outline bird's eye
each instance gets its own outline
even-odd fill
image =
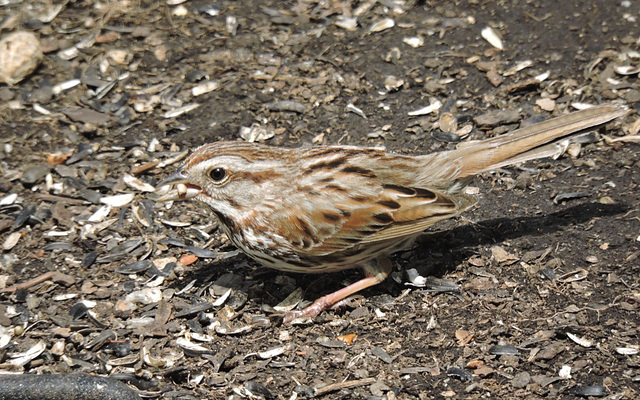
[[[227,176],[227,171],[223,168],[219,168],[219,167],[211,170],[209,174],[211,178],[214,182],[220,182],[224,180]]]

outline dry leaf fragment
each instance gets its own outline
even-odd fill
[[[192,254],[182,254],[184,255],[180,256],[179,264],[185,266],[189,265],[197,261],[198,259],[198,257]]]
[[[357,335],[355,334],[345,334],[347,335],[342,335],[337,337],[337,340],[345,342],[346,344],[351,345],[353,342],[357,337]]]
[[[69,152],[67,153],[63,153],[57,152],[59,153],[47,153],[46,155],[47,159],[47,163],[51,165],[60,165],[64,163],[64,162],[73,154]]]
[[[507,252],[503,247],[499,246],[494,246],[491,248],[492,258],[499,263],[504,263],[508,265],[514,263],[520,259],[516,256]]]
[[[458,344],[459,346],[463,346],[467,344],[473,339],[474,335],[467,331],[466,330],[458,329],[455,333],[456,339],[458,340]]]

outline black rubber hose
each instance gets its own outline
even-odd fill
[[[54,374],[44,375],[22,374],[24,375],[0,375],[0,400],[141,400],[136,391],[130,388],[120,381],[111,378],[81,374],[59,375]]]

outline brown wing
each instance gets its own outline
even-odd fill
[[[384,195],[394,198],[400,207],[390,213],[394,222],[371,236],[364,239],[363,243],[373,242],[409,236],[422,232],[439,221],[453,217],[473,205],[476,200],[472,197],[463,195],[449,196],[435,191],[418,188],[410,188],[395,186],[385,186]]]
[[[298,253],[303,253],[313,256],[321,256],[347,250],[355,245],[387,241],[400,240],[421,232],[437,222],[455,216],[475,203],[473,198],[458,194],[454,198],[432,190],[391,185],[378,186],[374,192],[364,184],[355,194],[353,188],[350,193],[337,189],[331,193],[323,190],[326,198],[320,199],[320,193],[307,205],[291,202],[290,207],[279,208],[281,214],[272,216],[284,223],[270,225],[271,233],[286,239],[281,243],[290,243]]]

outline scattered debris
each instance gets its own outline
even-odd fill
[[[0,145],[0,397],[6,398],[9,378],[39,390],[50,384],[59,389],[77,383],[104,385],[103,392],[59,397],[130,398],[330,398],[593,397],[632,398],[639,347],[633,316],[640,310],[637,194],[640,123],[633,106],[640,102],[637,42],[630,6],[602,7],[575,15],[568,3],[540,4],[528,15],[517,1],[497,8],[487,1],[449,7],[399,0],[263,2],[252,9],[247,2],[133,2],[4,1],[0,41],[20,32],[30,37],[28,45],[0,48]],[[543,160],[485,173],[464,191],[478,198],[478,205],[456,220],[434,227],[411,248],[393,255],[394,277],[322,314],[315,320],[283,325],[281,315],[362,276],[358,270],[326,274],[292,274],[264,268],[238,250],[208,210],[194,202],[155,202],[170,189],[156,186],[199,145],[217,140],[245,140],[292,147],[331,144],[382,146],[406,155],[446,150],[605,101],[629,106],[629,115],[564,146],[568,154],[555,161]],[[182,184],[175,190],[189,197],[200,189]],[[567,45],[566,32],[590,46]],[[523,15],[521,27],[504,15]]]

